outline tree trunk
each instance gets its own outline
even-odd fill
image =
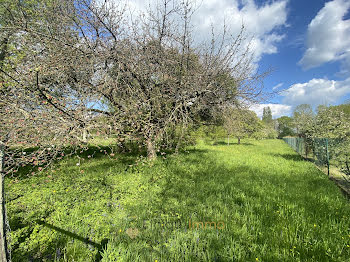
[[[229,144],[229,135],[228,137],[228,146]]]
[[[179,148],[183,138],[184,134],[184,130],[185,130],[183,125],[181,132],[181,135],[177,143],[175,150],[175,154],[178,154]]]
[[[238,144],[242,143],[241,142],[240,137],[238,137]]]
[[[0,140],[0,216],[1,214],[0,221],[0,262],[6,262],[7,260],[8,255],[7,251],[6,234],[5,208],[4,189],[4,179],[3,172],[4,150],[4,146],[2,142]]]
[[[87,143],[87,132],[85,128],[83,130],[82,139],[83,143]]]
[[[149,160],[152,160],[156,158],[155,142],[150,139],[148,139],[147,142],[147,156]]]

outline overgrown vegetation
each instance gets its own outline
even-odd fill
[[[342,261],[347,261],[350,255],[350,206],[338,188],[321,172],[310,163],[305,161],[281,140],[266,140],[258,141],[246,139],[239,146],[236,139],[229,147],[224,140],[213,147],[202,142],[176,155],[163,154],[151,164],[146,161],[146,153],[141,156],[133,154],[115,154],[102,147],[91,157],[96,148],[71,158],[66,158],[49,169],[29,176],[6,178],[8,210],[11,226],[11,244],[13,261],[178,261]],[[189,220],[193,222],[224,222],[224,229],[189,229]]]

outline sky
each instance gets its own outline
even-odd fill
[[[307,103],[315,107],[320,104],[329,105],[335,105],[343,103],[350,99],[350,0],[339,0],[327,1],[315,0],[309,1],[291,0],[286,3],[286,9],[279,11],[286,14],[287,18],[282,30],[284,37],[281,41],[275,44],[276,52],[272,54],[265,54],[259,61],[259,66],[263,68],[271,66],[275,71],[265,79],[264,84],[267,89],[281,90],[280,94],[271,99],[270,104],[274,118],[284,115],[290,115],[297,104]],[[255,106],[256,113],[261,117],[263,105]],[[272,4],[265,2],[261,4]]]
[[[284,115],[290,116],[297,105],[306,103],[315,108],[319,105],[335,105],[340,104],[350,99],[350,0],[252,0],[196,0],[198,9],[192,19],[194,34],[198,40],[202,40],[207,36],[213,23],[215,29],[220,30],[224,22],[232,34],[238,33],[243,22],[248,36],[253,36],[252,47],[256,67],[260,73],[272,68],[272,73],[265,78],[264,85],[266,91],[273,91],[277,94],[263,103],[251,108],[261,117],[264,106],[270,106],[274,119]],[[146,0],[127,0],[134,10],[145,10]],[[149,0],[152,4],[158,0]]]

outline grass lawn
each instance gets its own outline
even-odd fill
[[[282,140],[243,140],[243,144],[226,146],[223,142],[213,146],[201,143],[178,155],[162,155],[151,165],[138,156],[128,154],[111,156],[103,151],[89,158],[86,152],[80,160],[77,156],[62,161],[49,170],[38,172],[31,177],[6,178],[7,206],[11,229],[12,261],[22,261],[164,261],[284,261],[350,261],[350,204],[335,184],[309,162],[304,161]]]

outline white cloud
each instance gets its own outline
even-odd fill
[[[282,87],[284,83],[280,83],[272,87],[272,90],[275,90],[281,87],[281,85]]]
[[[304,83],[298,83],[293,85],[282,93],[284,97],[282,101],[286,104],[294,106],[301,104],[309,104],[315,106],[322,104],[333,104],[339,100],[342,97],[350,93],[350,78],[343,81],[339,81],[324,79],[313,79],[308,82]]]
[[[250,109],[254,111],[258,116],[258,117],[262,118],[263,110],[264,107],[270,107],[272,114],[273,118],[279,118],[279,117],[287,115],[287,116],[291,114],[292,106],[284,104],[258,104],[257,105],[253,105]]]
[[[288,0],[269,1],[261,6],[256,5],[254,0],[199,0],[192,3],[197,2],[198,8],[192,19],[194,35],[196,43],[208,40],[211,36],[211,24],[213,24],[215,30],[218,34],[222,33],[222,28],[225,21],[231,35],[236,35],[240,32],[242,23],[243,22],[247,34],[249,38],[254,37],[251,44],[252,50],[255,54],[253,62],[258,63],[261,58],[264,54],[269,54],[278,53],[277,44],[284,38],[284,34],[279,33],[278,30],[286,25],[287,15],[287,4]],[[147,10],[149,6],[154,7],[157,2],[161,3],[161,0],[126,0],[130,12],[136,15]],[[116,3],[122,0],[115,0]]]
[[[247,0],[243,1],[233,0],[203,0],[202,4],[199,8],[193,19],[195,30],[195,35],[200,38],[204,39],[210,35],[211,23],[217,31],[222,31],[222,27],[225,22],[232,34],[234,35],[239,33],[243,22],[247,35],[254,37],[251,45],[255,55],[255,62],[258,63],[263,54],[270,54],[277,53],[277,43],[281,41],[285,36],[277,31],[282,27],[286,26],[287,14],[287,1],[284,0],[269,2],[259,7],[255,4],[254,0]]]
[[[325,5],[318,13],[308,26],[307,37],[307,50],[299,63],[304,69],[308,69],[316,67],[328,62],[341,61],[346,64],[342,67],[348,66],[347,71],[349,74],[350,60],[350,20],[343,20],[343,18],[349,10],[350,6],[350,0],[333,0],[335,1],[327,2]]]

